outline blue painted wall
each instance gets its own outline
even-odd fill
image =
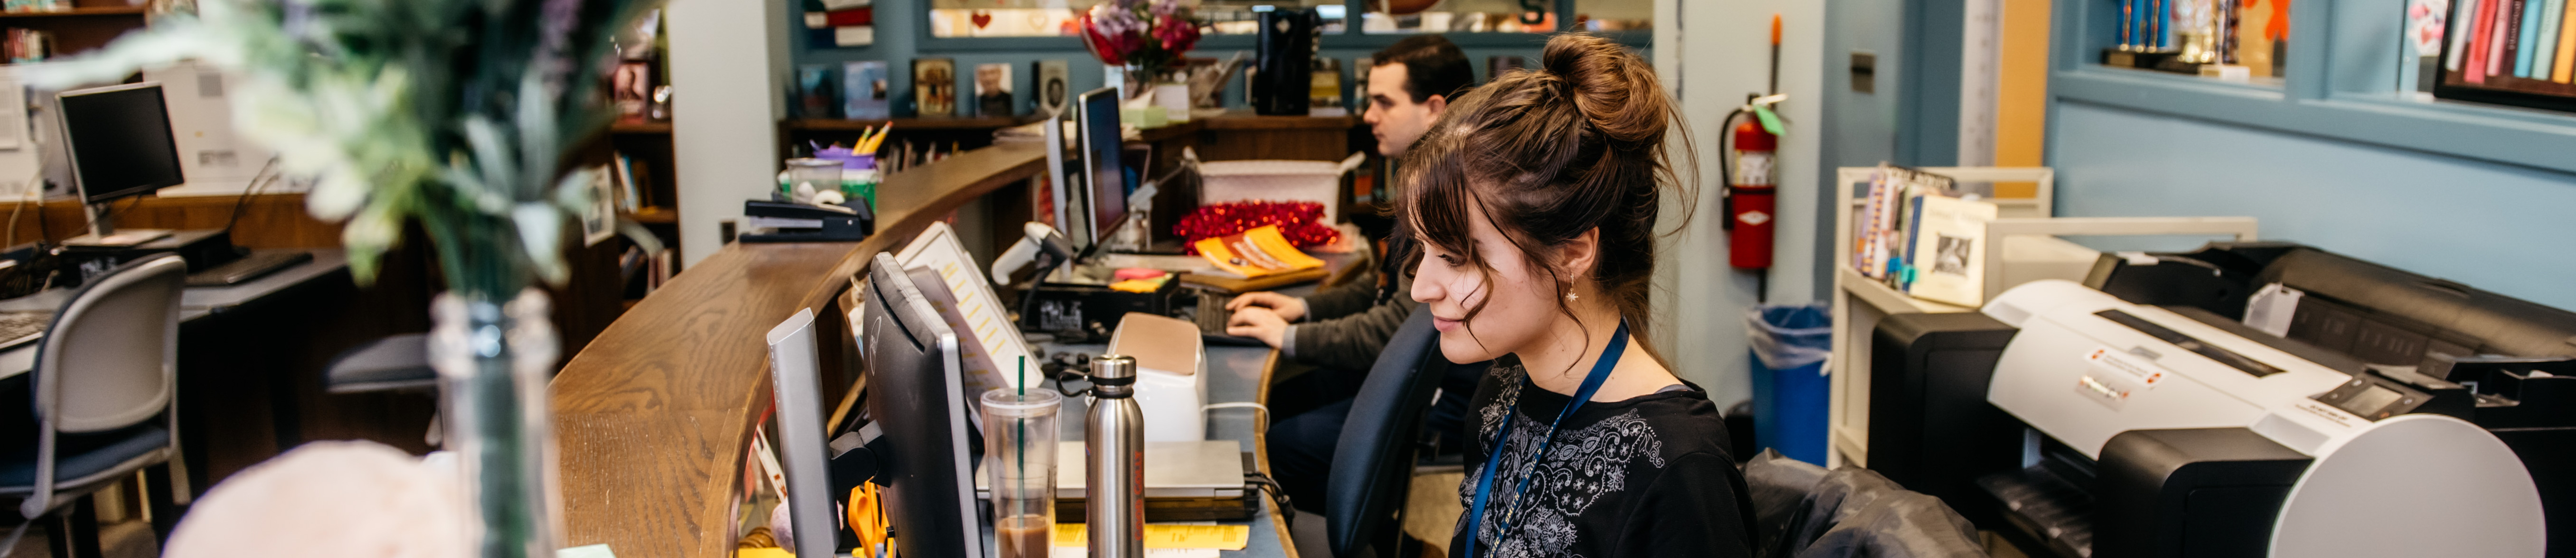
[[[2300,242],[2391,266],[2561,308],[2576,309],[2576,223],[2576,175],[2210,122],[2061,99],[2051,119],[2049,161],[2058,171],[2058,214],[2062,216],[2253,216],[2260,219],[2264,238]]]

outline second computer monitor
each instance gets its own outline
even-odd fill
[[[1126,198],[1128,191],[1126,176],[1120,162],[1122,148],[1119,97],[1115,89],[1103,88],[1084,93],[1079,97],[1080,115],[1079,137],[1090,210],[1090,227],[1088,240],[1094,243],[1107,239],[1127,213]]]
[[[878,253],[869,269],[859,338],[867,375],[866,411],[887,441],[879,483],[888,487],[882,504],[904,555],[911,558],[981,558],[984,549],[971,478],[975,449],[967,407],[981,395],[964,393],[956,332],[950,329],[890,255]]]
[[[160,84],[149,82],[61,92],[57,98],[62,129],[74,176],[85,202],[94,204],[144,194],[185,182]]]

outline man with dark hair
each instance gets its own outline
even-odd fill
[[[1413,305],[1402,294],[1408,289],[1397,279],[1408,262],[1410,243],[1408,239],[1391,239],[1376,280],[1326,290],[1302,299],[1268,292],[1249,293],[1229,301],[1226,333],[1258,339],[1308,364],[1366,371],[1393,331],[1404,321]],[[1372,55],[1373,66],[1366,87],[1368,104],[1364,118],[1376,137],[1380,153],[1391,160],[1398,159],[1422,136],[1445,109],[1449,100],[1473,85],[1473,72],[1461,49],[1438,34],[1407,37]]]
[[[1366,86],[1367,107],[1364,119],[1371,127],[1381,154],[1391,158],[1399,157],[1422,136],[1445,109],[1448,102],[1474,83],[1473,71],[1466,57],[1456,45],[1436,33],[1405,38],[1372,55],[1372,66]]]
[[[1323,368],[1273,390],[1273,408],[1288,417],[1271,426],[1267,442],[1274,475],[1297,508],[1321,512],[1332,455],[1354,395],[1380,352],[1417,305],[1409,299],[1410,283],[1404,271],[1417,262],[1412,240],[1399,230],[1386,242],[1373,275],[1300,298],[1269,292],[1246,293],[1227,302],[1226,333],[1255,338],[1281,350],[1287,358]],[[1423,136],[1455,97],[1473,85],[1472,69],[1460,48],[1439,35],[1418,35],[1404,39],[1372,55],[1364,120],[1371,126],[1381,154],[1395,163]],[[1447,392],[1425,427],[1443,434],[1444,445],[1454,445],[1481,366],[1453,367],[1460,381],[1443,382]],[[1316,402],[1322,406],[1300,409]]]

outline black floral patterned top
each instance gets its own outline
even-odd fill
[[[1472,510],[1480,472],[1515,401],[1519,405],[1482,521],[1477,522],[1475,554],[1492,558],[1685,556],[1695,558],[1749,557],[1752,553],[1751,511],[1744,479],[1728,452],[1729,440],[1717,409],[1696,386],[1684,385],[1621,401],[1587,403],[1566,419],[1524,493],[1515,492],[1518,481],[1532,470],[1531,457],[1570,397],[1536,387],[1516,358],[1505,357],[1481,380],[1473,404],[1476,433],[1467,456],[1468,476],[1460,487],[1462,507]],[[1449,547],[1452,557],[1465,557],[1468,518],[1462,517]]]

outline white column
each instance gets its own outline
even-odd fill
[[[669,0],[663,16],[669,36],[675,166],[681,233],[680,251],[685,263],[693,264],[720,249],[719,222],[740,217],[743,203],[773,181],[780,164],[775,124],[785,115],[783,88],[789,68],[785,0]]]

